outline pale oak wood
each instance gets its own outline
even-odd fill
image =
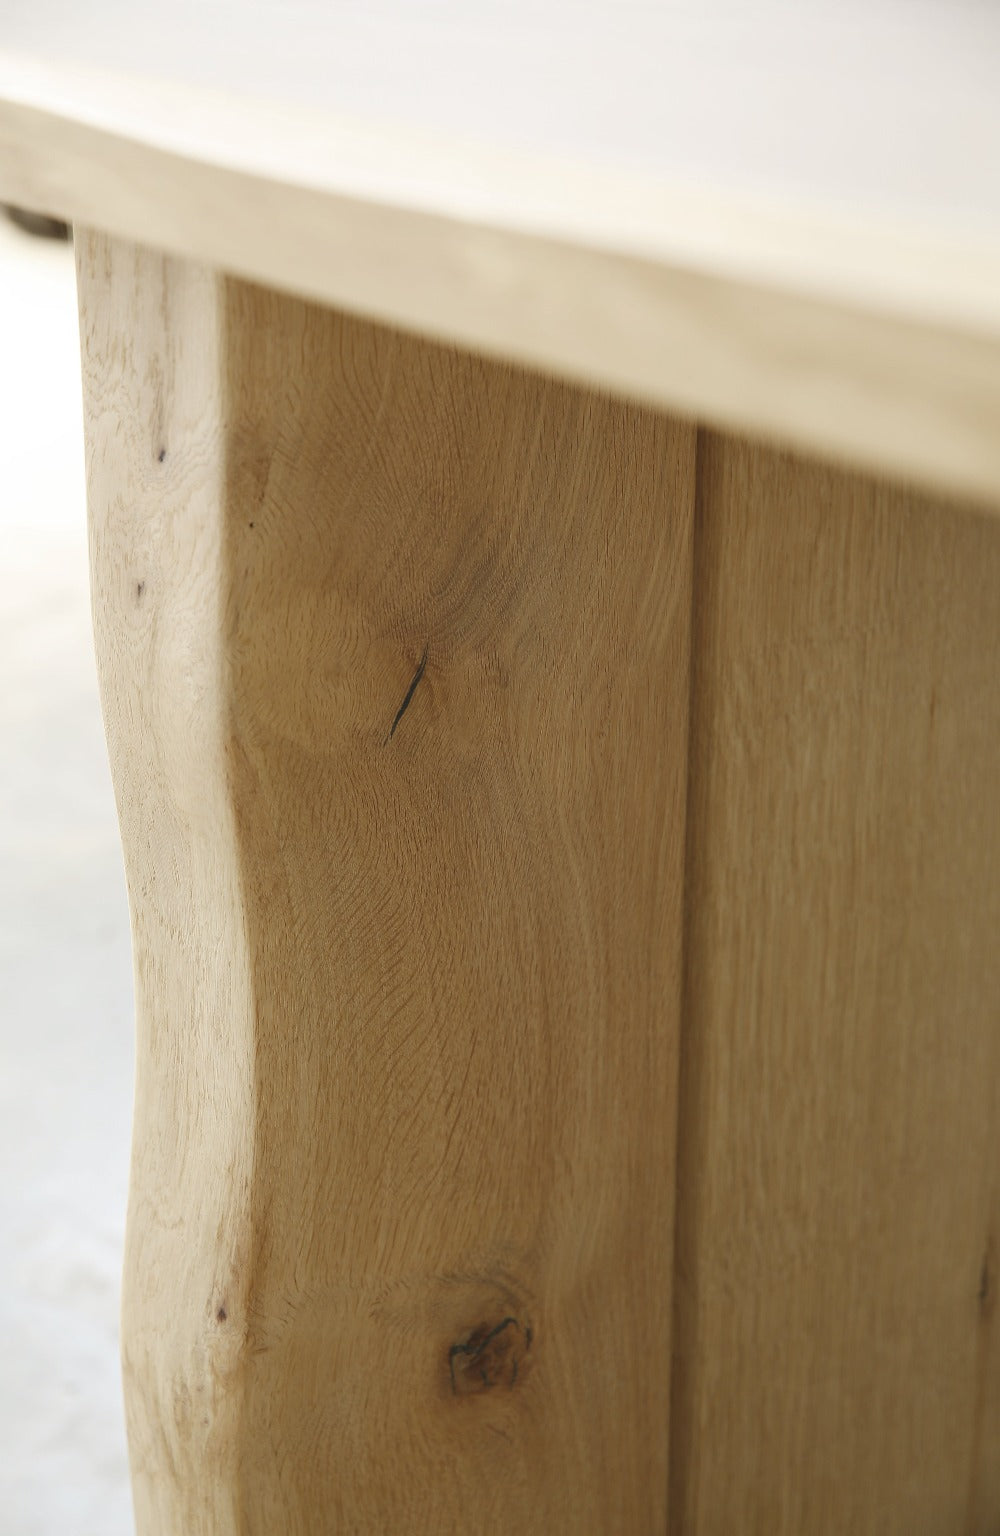
[[[985,5],[858,6],[851,24],[842,5],[754,7],[752,23],[735,6],[619,6],[452,12],[397,7],[255,6],[251,25],[219,1],[171,9],[102,3],[75,22],[37,3],[0,29],[0,42],[30,51],[0,55],[0,194],[304,295],[734,428],[753,431],[997,505],[1000,473],[1000,109],[989,62],[1000,46],[997,16]]]
[[[251,10],[240,0],[171,0],[169,13],[155,0],[6,0],[0,23],[2,47],[73,66],[106,68],[122,75],[251,96],[266,107],[304,107],[459,142],[502,147],[645,176],[662,184],[764,192],[803,208],[830,205],[956,229],[1000,213],[1000,164],[992,155],[1000,128],[994,69],[1000,50],[1000,14],[982,0],[809,0],[757,0],[751,11],[739,0],[618,0],[614,6],[568,0],[439,0],[417,7],[404,0],[255,0]]]
[[[685,995],[680,1100],[671,1529],[686,1533],[994,1533],[1000,1502],[1000,935],[1000,530],[995,522],[706,432],[700,437],[696,534]]]
[[[679,1010],[694,432],[643,410],[380,329],[78,230],[95,629],[134,924],[138,1047],[135,1147],[122,1330],[139,1532],[656,1531],[666,1522],[675,1085]]]

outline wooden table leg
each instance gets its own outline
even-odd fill
[[[673,1200],[695,432],[654,415],[78,231],[95,627],[134,925],[139,1064],[123,1329],[130,1442],[140,1536],[218,1533],[662,1531],[666,1515]]]
[[[699,440],[684,1015],[681,1071],[671,1528],[685,1533],[758,1532],[771,1536],[908,1536],[920,1532],[990,1536],[1000,1529],[1000,638],[1000,521],[718,435]]]

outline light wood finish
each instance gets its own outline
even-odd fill
[[[680,1100],[671,1529],[684,1533],[995,1533],[1000,1509],[1000,935],[1000,530],[995,523],[708,433],[700,439],[696,533],[685,1001]]]
[[[841,4],[692,5],[540,6],[397,6],[255,5],[251,24],[234,5],[176,0],[166,22],[160,7],[106,0],[68,14],[65,0],[40,0],[0,26],[0,47],[27,49],[0,55],[0,194],[302,295],[741,430],[751,430],[998,505],[1000,483],[1000,98],[990,64],[1000,48],[998,13],[988,6],[931,0],[921,6],[858,5],[850,23]]]
[[[127,1404],[140,1533],[662,1531],[666,1517],[673,1197],[695,432],[643,410],[451,352],[78,230],[95,626],[135,932],[139,1075],[123,1325]]]
[[[993,67],[1000,48],[1000,14],[980,0],[924,0],[916,6],[877,0],[757,0],[751,12],[741,0],[618,0],[614,7],[570,0],[437,0],[423,7],[400,1],[255,0],[250,14],[242,0],[172,0],[168,17],[154,0],[9,0],[0,21],[0,46],[46,59],[160,81],[175,93],[186,85],[248,94],[265,104],[332,112],[450,140],[512,148],[682,186],[761,190],[805,208],[811,203],[953,226],[1000,215],[1000,165],[989,153],[1000,131]],[[253,153],[260,154],[263,136],[255,131]]]

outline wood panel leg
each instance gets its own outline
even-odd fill
[[[78,237],[96,636],[134,923],[139,1057],[123,1330],[130,1444],[140,1533],[663,1531],[666,1515],[676,1063],[679,1009],[694,433],[653,414],[406,337],[83,232]]]
[[[996,1533],[1000,1522],[1000,820],[1000,523],[708,433],[700,440],[696,531],[686,972],[680,1103],[671,1503],[675,1529],[688,1533]]]

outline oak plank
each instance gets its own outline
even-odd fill
[[[1000,1523],[1000,1337],[996,1323],[1000,1229],[1000,692],[1000,530],[991,520],[709,432],[700,438],[696,535],[684,1034],[681,1065],[671,1503],[677,1531],[991,1533]]]
[[[661,1531],[666,1519],[676,1076],[679,1017],[694,431],[641,409],[393,332],[78,230],[96,639],[134,924],[139,1072],[123,1327],[130,1442],[140,1532]]]

